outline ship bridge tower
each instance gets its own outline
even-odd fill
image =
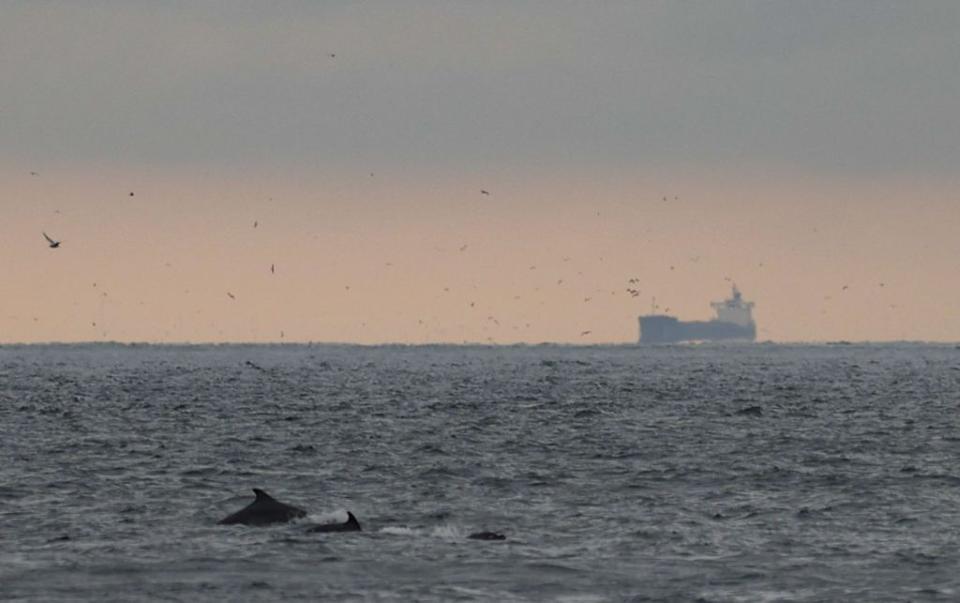
[[[732,290],[732,297],[725,300],[717,302],[712,302],[711,305],[717,314],[716,320],[720,322],[731,323],[741,326],[746,327],[753,325],[752,310],[754,303],[744,301],[739,290],[734,283]]]

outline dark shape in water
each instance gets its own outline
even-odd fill
[[[758,406],[750,406],[737,410],[735,414],[743,416],[763,416],[763,411],[762,407]]]
[[[253,491],[256,497],[254,501],[246,507],[228,516],[218,523],[222,525],[228,525],[239,524],[255,526],[260,526],[278,523],[284,523],[296,518],[306,517],[306,511],[278,501],[262,490],[254,488]]]
[[[498,533],[489,531],[482,531],[480,532],[473,533],[468,536],[468,539],[492,541],[506,540],[506,535]]]
[[[343,523],[317,525],[308,529],[308,533],[352,532],[350,531],[363,531],[357,519],[349,510],[347,513],[348,517],[347,521]]]

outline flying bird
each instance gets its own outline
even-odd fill
[[[481,189],[480,192],[481,194],[489,196],[490,195],[489,191]]]
[[[235,300],[236,299],[234,295],[230,292],[227,292],[227,296],[230,298]]]
[[[273,264],[271,264],[270,270],[273,275],[275,272],[275,265]]]
[[[44,232],[42,234],[47,241],[50,248],[57,248],[61,245],[60,241],[57,241],[53,239]]]

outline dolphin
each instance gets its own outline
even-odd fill
[[[361,531],[362,529],[360,524],[354,515],[350,511],[347,511],[348,519],[345,523],[325,524],[317,525],[308,529],[307,532],[312,533],[345,532],[354,531]]]
[[[245,524],[243,525],[261,526],[276,523],[285,523],[292,519],[306,516],[306,512],[296,507],[277,501],[264,491],[260,489],[254,488],[255,500],[247,506],[223,519],[218,523],[222,525]]]
[[[498,533],[489,531],[482,531],[480,532],[472,533],[466,538],[477,540],[506,540],[506,535]]]

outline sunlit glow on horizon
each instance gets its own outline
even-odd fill
[[[3,342],[80,341],[450,343],[629,343],[637,338],[636,317],[652,308],[687,319],[708,319],[710,301],[726,296],[734,280],[756,307],[759,339],[781,341],[872,340],[960,341],[960,320],[949,310],[958,298],[957,284],[937,277],[954,269],[960,249],[951,234],[960,226],[947,182],[940,188],[911,180],[858,183],[842,180],[698,178],[696,174],[559,174],[551,181],[504,174],[456,178],[382,174],[367,178],[301,175],[258,187],[256,177],[113,171],[31,174],[6,174],[8,193],[20,200],[9,221],[16,226],[0,246],[7,258]],[[45,230],[63,241],[62,247],[49,250],[40,233]],[[637,279],[638,296],[631,296],[629,279]]]

